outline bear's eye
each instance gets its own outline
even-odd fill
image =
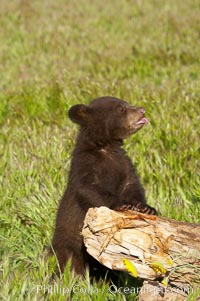
[[[122,113],[125,113],[127,109],[125,106],[120,105],[118,108],[118,111]]]

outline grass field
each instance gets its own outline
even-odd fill
[[[108,284],[102,283],[90,284],[88,274],[84,280],[70,274],[68,266],[63,279],[57,280],[57,286],[52,286],[50,282],[51,273],[55,262],[48,263],[45,259],[45,249],[51,242],[57,206],[67,182],[71,154],[75,141],[77,127],[71,123],[67,117],[68,108],[77,103],[87,103],[97,96],[110,95],[122,98],[133,104],[145,106],[150,123],[143,130],[126,141],[124,146],[135,163],[144,185],[149,203],[157,208],[161,215],[168,217],[195,223],[200,222],[200,150],[199,146],[200,120],[200,5],[198,0],[141,1],[137,0],[94,1],[84,0],[48,0],[40,1],[0,0],[0,7],[0,136],[0,152],[1,262],[2,300],[60,300],[134,300],[135,294],[123,295],[119,292],[110,290]],[[190,294],[188,300],[195,300],[198,291]]]

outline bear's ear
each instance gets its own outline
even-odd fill
[[[86,124],[87,121],[89,116],[89,110],[88,106],[81,104],[80,104],[72,106],[69,110],[68,113],[69,118],[75,123],[79,123],[77,124],[82,125]]]

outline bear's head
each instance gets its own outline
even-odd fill
[[[148,123],[148,119],[145,116],[145,108],[132,106],[123,100],[108,96],[104,96],[106,97],[101,97],[94,100],[88,105],[79,104],[74,106],[70,108],[69,112],[69,116],[72,121],[80,125],[82,132],[95,142],[102,144],[107,143],[111,143],[114,141],[121,141],[139,130],[144,124]]]

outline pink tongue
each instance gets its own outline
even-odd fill
[[[138,124],[147,124],[148,123],[148,119],[147,118],[143,118],[136,123]]]

